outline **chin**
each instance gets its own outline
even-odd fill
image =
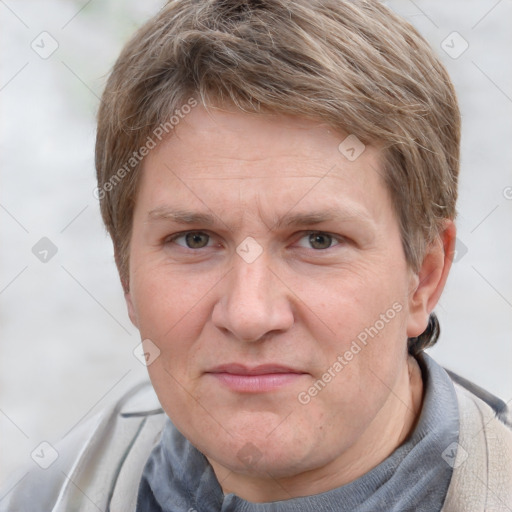
[[[269,429],[269,423],[253,421],[251,425],[240,426],[235,430],[230,427],[231,437],[227,432],[223,432],[222,437],[212,436],[208,439],[202,438],[202,447],[197,446],[205,455],[233,472],[266,478],[270,475],[274,478],[287,478],[322,465],[321,451],[317,445],[312,431],[301,429],[299,436],[296,429],[283,428],[283,424]]]

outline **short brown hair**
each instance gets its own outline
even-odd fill
[[[413,270],[418,270],[427,246],[439,233],[443,219],[455,217],[459,163],[460,117],[455,92],[447,73],[428,44],[411,25],[375,0],[172,0],[139,30],[123,49],[108,80],[99,109],[96,148],[96,164],[101,213],[113,241],[116,261],[124,288],[128,288],[129,249],[133,213],[142,159],[126,164],[147,142],[155,131],[192,98],[206,106],[228,102],[248,113],[274,112],[316,119],[357,137],[365,143],[378,142],[383,149],[384,175],[398,218],[406,259]]]

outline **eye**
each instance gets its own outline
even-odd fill
[[[323,250],[328,249],[340,243],[340,240],[332,235],[322,232],[311,232],[301,237],[299,242],[299,246],[307,248],[312,248],[316,250]]]
[[[192,231],[175,235],[167,239],[167,242],[173,242],[180,246],[185,247],[189,249],[200,249],[208,246],[210,239],[210,235],[204,232],[196,231]]]

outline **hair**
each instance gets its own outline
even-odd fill
[[[414,27],[376,0],[173,0],[166,4],[157,15],[141,27],[123,49],[110,74],[99,108],[96,147],[96,165],[101,214],[113,242],[116,262],[124,289],[129,290],[129,250],[135,201],[144,156],[164,131],[171,134],[174,124],[168,119],[183,117],[184,105],[232,105],[244,112],[254,114],[275,113],[305,117],[325,123],[342,132],[353,134],[366,144],[377,143],[382,149],[382,172],[399,224],[406,261],[414,271],[418,271],[428,245],[439,235],[444,219],[455,219],[460,139],[460,116],[455,92],[447,73],[429,45]],[[409,352],[416,353],[437,341],[439,322],[432,314],[428,328],[421,336],[409,339]]]

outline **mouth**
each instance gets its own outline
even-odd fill
[[[251,367],[236,363],[224,364],[209,370],[206,374],[211,376],[215,379],[222,385],[232,391],[244,393],[259,393],[272,391],[293,383],[308,374],[306,372],[286,366],[270,364]]]

